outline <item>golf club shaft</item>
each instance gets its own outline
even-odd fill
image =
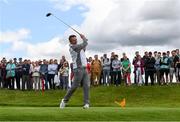
[[[51,15],[53,16],[60,21],[67,26],[80,35],[80,32],[79,32],[72,27],[62,20],[53,14]]]

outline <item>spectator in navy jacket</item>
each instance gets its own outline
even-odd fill
[[[31,81],[29,75],[30,77],[29,73],[30,75],[30,63],[29,65],[28,60],[24,60],[24,64],[22,66],[22,75],[23,73],[22,78],[22,90],[25,90],[25,87],[27,87],[27,90],[31,90]]]
[[[152,52],[149,52],[149,56],[145,58],[147,59],[145,61],[144,59],[145,67],[145,85],[148,85],[148,79],[150,75],[151,85],[154,85],[154,78],[155,68],[155,64],[156,60],[155,59],[152,55]]]
[[[23,66],[22,58],[19,58],[19,62],[16,63],[16,71],[15,75],[16,73],[15,79],[16,77],[16,85],[17,89],[21,90],[20,89],[20,82],[22,78],[22,64]]]
[[[47,81],[48,73],[48,63],[44,58],[43,63],[44,64],[41,64],[40,68],[41,80],[42,78],[45,82],[45,88],[47,91],[48,87],[48,79]]]

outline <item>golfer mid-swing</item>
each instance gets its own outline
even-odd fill
[[[85,109],[89,108],[89,94],[90,82],[88,74],[86,69],[87,61],[85,53],[85,49],[88,44],[87,41],[88,41],[84,35],[80,34],[80,36],[83,41],[83,43],[79,44],[77,44],[77,39],[75,35],[71,35],[69,36],[70,48],[69,50],[72,58],[73,64],[74,79],[73,83],[71,87],[67,92],[65,96],[61,101],[60,106],[61,109],[65,107],[70,98],[77,88],[81,82],[83,83],[84,97],[84,104],[83,108]]]

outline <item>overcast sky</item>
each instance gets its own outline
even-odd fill
[[[52,17],[46,19],[45,14],[48,12],[52,12],[57,16],[64,20],[84,34],[86,35],[89,40],[89,44],[86,55],[91,56],[96,53],[98,54],[109,53],[113,51],[120,55],[125,51],[129,57],[133,56],[135,51],[137,50],[141,52],[146,51],[165,51],[175,49],[180,47],[180,0],[0,0],[0,53],[0,57],[6,57],[10,58],[17,57],[17,58],[21,57],[33,59],[46,58],[60,58],[60,56],[65,55],[69,58],[68,46],[68,42],[67,38],[69,34],[75,34],[72,31]]]

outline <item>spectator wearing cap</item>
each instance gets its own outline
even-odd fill
[[[147,56],[145,61],[144,59],[145,67],[145,84],[147,87],[148,83],[148,79],[150,75],[151,85],[154,85],[154,80],[155,66],[154,68],[156,60],[155,59],[152,55],[152,52],[149,52],[148,56]]]
[[[22,58],[19,58],[19,62],[16,63],[16,68],[15,73],[16,71],[15,75],[16,74],[15,78],[16,80],[16,85],[17,89],[21,90],[20,89],[20,82],[22,79],[22,64],[23,66]]]
[[[7,81],[6,85],[7,83],[6,88],[13,89],[14,89],[14,83],[15,73],[15,69],[16,67],[12,60],[11,58],[7,64],[6,69],[7,72],[6,77]]]
[[[163,80],[166,79],[166,83],[168,84],[169,79],[168,79],[170,68],[169,70],[170,66],[169,68],[170,64],[170,62],[169,58],[168,58],[166,53],[164,52],[163,51],[163,56],[160,61],[160,72],[161,80],[161,84],[165,84],[165,80]],[[166,76],[165,78],[164,77],[164,73]]]
[[[28,60],[24,60],[24,62],[22,66],[22,90],[24,91],[26,87],[28,89],[26,90],[31,90],[31,86],[30,73],[30,63],[29,65]]]

